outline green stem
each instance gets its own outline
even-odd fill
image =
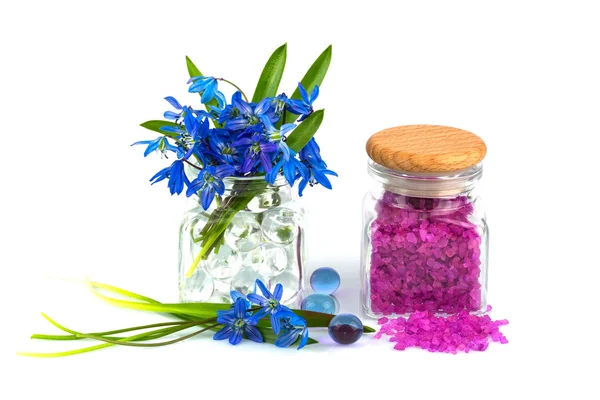
[[[132,343],[128,341],[114,340],[100,336],[89,335],[83,334],[78,336],[84,338],[88,338],[106,342],[108,343],[127,346],[138,347],[158,347],[176,343],[187,339],[214,328],[220,325],[220,322],[212,325],[182,337],[168,341],[159,343]]]
[[[239,91],[240,91],[246,102],[250,102],[249,101],[242,89],[232,82],[226,79],[222,78],[218,78],[216,79],[227,83],[228,83],[234,87]]]
[[[20,352],[16,353],[19,355],[33,357],[40,357],[44,358],[51,357],[59,357],[80,354],[93,351],[104,348],[114,346],[114,343],[106,343],[98,345],[83,348],[69,351],[52,353],[42,353]],[[148,337],[152,333],[154,333],[153,339],[171,334],[187,328],[177,327],[173,328],[165,328],[151,332],[143,333],[136,335],[119,339],[119,342],[126,342],[139,340],[143,340]],[[163,335],[159,336],[159,332]]]
[[[189,324],[193,321],[185,322],[187,321],[175,321],[173,322],[168,322],[139,326],[128,328],[116,330],[100,332],[95,332],[89,333],[86,335],[101,336],[105,336],[115,334],[122,333],[151,328],[160,327],[179,325],[184,325]],[[79,334],[65,335],[50,335],[34,334],[30,337],[33,339],[39,339],[62,340],[75,340],[81,337]],[[205,321],[200,320],[196,321],[198,326],[199,325],[213,321]],[[56,322],[51,320],[47,316],[43,316],[50,321],[54,325],[58,327]],[[65,327],[60,327],[61,330],[67,331]],[[54,337],[59,337],[56,339]]]

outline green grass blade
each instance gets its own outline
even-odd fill
[[[319,128],[324,118],[324,110],[319,110],[314,112],[295,128],[289,135],[286,141],[288,147],[298,153],[310,140],[315,134]]]
[[[300,81],[309,94],[311,93],[315,85],[320,87],[326,75],[331,61],[332,53],[332,47],[330,44],[319,56],[311,66],[304,76],[301,81]],[[295,121],[298,117],[298,115],[287,112],[284,123],[290,123]],[[297,87],[290,98],[297,99],[301,99],[300,90]]]
[[[268,60],[262,72],[258,82],[253,96],[251,101],[256,103],[267,97],[272,97],[276,95],[285,67],[287,52],[287,43],[286,43],[275,50]]]

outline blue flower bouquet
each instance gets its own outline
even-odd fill
[[[287,44],[275,50],[265,65],[251,100],[241,88],[229,80],[203,75],[190,59],[186,58],[189,75],[189,92],[199,94],[199,106],[183,105],[174,97],[165,97],[171,108],[164,113],[165,120],[146,121],[142,126],[160,134],[159,138],[133,143],[146,146],[144,156],[156,151],[169,160],[170,165],[156,173],[150,180],[152,184],[166,180],[171,194],[185,193],[192,203],[182,221],[179,240],[179,285],[181,302],[199,302],[222,303],[231,302],[229,294],[232,289],[244,295],[254,292],[257,279],[269,287],[284,286],[286,295],[282,302],[291,304],[298,300],[303,289],[304,227],[304,211],[299,201],[306,186],[318,184],[331,189],[329,176],[337,174],[328,169],[314,136],[324,118],[324,110],[315,110],[313,106],[331,60],[331,45],[318,57],[290,96],[278,91],[285,65]],[[230,91],[227,97],[221,90]]]

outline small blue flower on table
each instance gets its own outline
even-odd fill
[[[235,302],[233,311],[231,312],[222,314],[217,317],[217,322],[226,325],[212,337],[216,340],[220,340],[229,339],[229,343],[235,345],[241,342],[244,335],[249,339],[256,342],[263,342],[263,338],[260,332],[256,327],[258,320],[249,313],[247,308],[248,304],[243,298],[238,298]]]
[[[282,321],[281,333],[275,342],[275,345],[279,347],[288,347],[295,342],[300,337],[300,342],[297,349],[300,350],[305,346],[308,340],[308,332],[306,320],[290,311],[285,311],[281,313]]]
[[[248,294],[248,298],[252,303],[260,305],[262,308],[257,314],[258,318],[262,318],[264,316],[269,315],[272,328],[275,334],[279,334],[280,328],[280,316],[282,312],[291,311],[288,307],[284,306],[280,303],[283,292],[283,288],[282,284],[277,284],[272,294],[261,281],[257,279],[256,284],[265,297],[255,293]]]

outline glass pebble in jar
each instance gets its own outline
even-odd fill
[[[229,290],[236,290],[246,294],[253,291],[255,279],[260,279],[268,285],[272,282],[283,284],[286,298],[282,300],[285,305],[297,307],[297,300],[302,299],[305,255],[304,241],[304,211],[296,189],[292,188],[283,176],[278,177],[273,184],[268,184],[262,176],[254,177],[228,177],[223,179],[225,187],[224,195],[213,202],[208,210],[203,209],[197,196],[189,197],[189,207],[180,226],[179,247],[179,289],[181,302],[229,302]],[[209,236],[210,228],[222,227],[219,237]],[[203,253],[203,243],[215,243],[208,252]],[[196,265],[197,274],[189,276],[190,267]]]
[[[415,311],[427,311],[444,314],[463,312],[481,313],[486,309],[487,284],[488,229],[476,187],[482,175],[482,161],[486,153],[486,146],[482,139],[470,132],[450,127],[427,125],[412,125],[387,129],[373,135],[366,144],[370,159],[369,172],[374,182],[373,188],[366,196],[363,203],[362,274],[362,303],[364,312],[371,317],[405,315]]]

